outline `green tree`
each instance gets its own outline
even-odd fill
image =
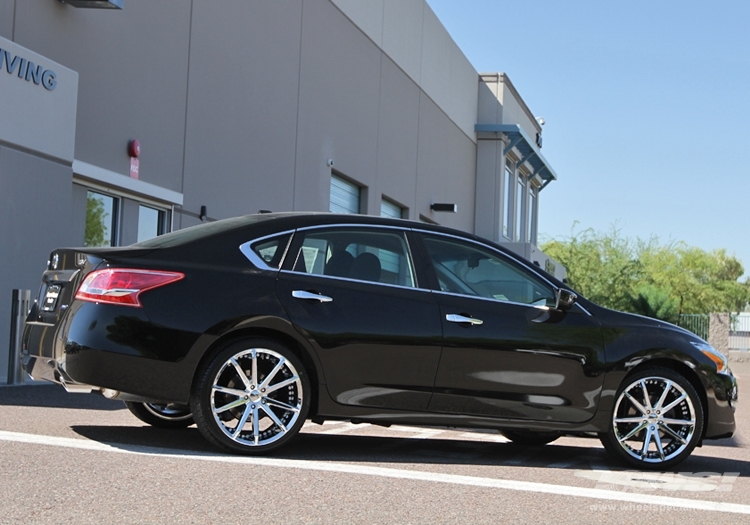
[[[541,247],[547,254],[566,266],[568,283],[587,298],[603,306],[621,310],[629,310],[635,290],[635,284],[641,281],[642,268],[634,256],[634,249],[631,241],[620,236],[620,231],[613,227],[609,232],[603,233],[589,229],[576,233],[572,230],[570,238],[547,242]]]
[[[631,303],[628,311],[642,315],[667,321],[675,324],[679,319],[678,302],[665,290],[652,285],[643,285],[637,290],[637,295],[631,298]]]
[[[588,298],[603,306],[675,322],[680,314],[743,310],[750,302],[750,279],[739,281],[744,272],[741,261],[722,250],[708,252],[681,242],[674,242],[663,245],[654,237],[647,240],[623,238],[615,226],[607,232],[597,232],[591,229],[575,232],[575,223],[569,238],[552,240],[541,247],[546,253],[566,266],[570,285]]]

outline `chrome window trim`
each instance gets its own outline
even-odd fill
[[[287,255],[289,248],[294,237],[295,230],[287,230],[265,236],[253,239],[241,244],[238,248],[241,252],[253,265],[262,270],[279,271],[283,264]],[[278,268],[269,266],[263,259],[256,254],[252,248],[252,245],[262,241],[285,235],[290,234],[289,238],[284,249]]]
[[[417,291],[428,293],[434,293],[435,291],[427,288],[419,287],[412,287],[380,282],[361,280],[343,277],[320,274],[315,274],[290,270],[285,270],[281,269],[280,273],[303,276],[327,279],[350,282],[393,288]]]
[[[544,305],[537,305],[507,301],[479,296],[474,296],[456,293],[454,292],[447,292],[440,290],[433,290],[433,293],[457,297],[467,299],[473,299],[485,301],[497,304],[505,304],[530,308],[534,308],[540,310],[551,310],[555,308]],[[577,303],[575,303],[574,307],[579,307],[581,311],[588,316],[593,317],[586,309]]]
[[[413,231],[413,229],[408,227],[375,224],[359,223],[361,224],[353,223],[333,223],[329,224],[326,224],[302,227],[295,230],[299,232],[316,229],[339,228],[366,228],[389,229],[393,229],[401,231]]]
[[[413,252],[410,245],[408,236],[405,232],[413,231],[411,228],[396,226],[372,224],[359,224],[345,223],[343,224],[330,224],[310,226],[296,229],[295,232],[303,232],[320,229],[341,228],[362,228],[396,230],[402,233],[403,240],[406,246],[407,256],[415,286],[407,286],[371,281],[367,281],[355,279],[302,272],[298,272],[293,270],[280,270],[286,273],[301,275],[314,276],[337,279],[353,282],[366,283],[398,288],[403,289],[433,291],[420,286],[419,280],[414,263],[414,259]]]
[[[587,315],[591,317],[594,317],[588,310],[579,303],[575,301],[574,305],[584,312]]]
[[[536,305],[511,301],[505,301],[486,297],[469,295],[452,292],[448,292],[440,290],[434,290],[433,293],[438,294],[452,296],[456,297],[480,300],[495,303],[512,305],[538,309],[541,310],[548,310],[553,308],[546,305]]]

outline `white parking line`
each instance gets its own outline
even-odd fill
[[[337,425],[332,429],[315,432],[318,434],[333,435],[343,434],[344,433],[362,428],[362,424],[356,424],[345,422]]]
[[[261,457],[231,456],[217,454],[188,452],[175,449],[169,449],[122,444],[110,444],[93,441],[4,431],[0,431],[0,441],[62,447],[84,450],[152,456],[280,468],[285,468],[371,476],[498,489],[550,494],[600,500],[608,500],[634,503],[640,505],[644,503],[644,495],[636,493],[520,481],[457,475],[411,470],[367,466],[333,462],[297,460]],[[660,496],[648,494],[647,500],[650,507],[670,507],[750,515],[750,505]]]

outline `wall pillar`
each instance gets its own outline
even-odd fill
[[[729,349],[730,313],[710,313],[708,342],[712,347],[726,355],[728,354]]]

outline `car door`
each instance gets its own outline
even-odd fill
[[[555,310],[555,289],[551,283],[499,250],[479,243],[450,236],[424,233],[422,237],[434,271],[436,297],[439,304],[444,333],[444,344],[430,411],[467,414],[512,419],[570,422],[590,420],[596,410],[602,387],[604,357],[601,329],[597,321],[577,305],[565,312]]]
[[[429,289],[419,287],[405,230],[360,226],[344,227],[314,227],[297,231],[277,282],[277,293],[296,329],[309,340],[319,357],[325,376],[324,381],[332,399],[341,404],[418,411],[427,409],[441,352],[442,332],[438,307]]]

